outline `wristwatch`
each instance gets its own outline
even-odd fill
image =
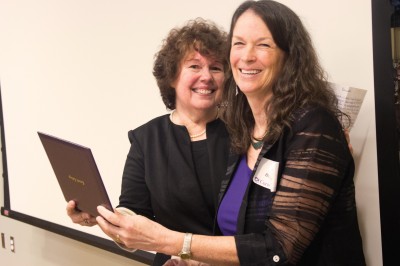
[[[183,246],[181,252],[177,255],[182,259],[191,259],[192,255],[191,250],[192,233],[186,233],[184,237],[184,239]]]

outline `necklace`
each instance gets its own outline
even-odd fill
[[[263,142],[262,140],[260,141],[255,141],[251,140],[251,144],[253,148],[257,150],[261,148],[263,146]]]
[[[206,129],[203,130],[203,131],[197,134],[190,135],[192,134],[189,135],[191,139],[192,139],[202,136],[206,131]]]
[[[261,148],[263,145],[263,140],[267,134],[268,130],[266,130],[264,134],[261,138],[257,138],[253,136],[251,138],[251,144],[253,148],[257,150]]]
[[[199,137],[206,133],[206,129],[205,129],[199,133],[195,134],[189,134],[189,137],[192,139],[198,138]],[[173,119],[173,115],[175,111],[176,110],[173,110],[170,115],[170,119],[172,123],[173,122],[174,123]],[[217,113],[217,118],[218,116],[218,111]]]

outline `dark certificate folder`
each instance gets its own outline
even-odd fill
[[[92,153],[90,149],[81,145],[55,137],[44,133],[38,132],[39,137],[41,141],[53,169],[66,201],[74,200],[77,204],[77,209],[90,214],[98,217],[97,206],[102,205],[112,211],[112,207]]]

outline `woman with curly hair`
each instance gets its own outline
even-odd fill
[[[226,56],[227,34],[214,23],[200,18],[188,22],[182,27],[172,29],[169,33],[155,57],[153,72],[157,82],[163,102],[168,110],[173,110],[170,114],[158,117],[133,130],[129,131],[128,135],[131,145],[124,168],[121,193],[117,209],[123,207],[157,222],[172,230],[194,232],[198,234],[212,235],[214,218],[216,213],[217,201],[221,180],[225,173],[227,164],[229,140],[225,125],[218,117],[218,111],[221,100],[225,75],[229,68]],[[96,225],[96,219],[75,209],[75,202],[71,201],[67,207],[67,212],[73,222],[88,226]],[[162,265],[166,258],[157,253],[153,265]],[[121,246],[119,234],[112,238]]]

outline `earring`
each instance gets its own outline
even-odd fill
[[[235,96],[237,96],[239,92],[239,88],[236,84],[235,91]]]

